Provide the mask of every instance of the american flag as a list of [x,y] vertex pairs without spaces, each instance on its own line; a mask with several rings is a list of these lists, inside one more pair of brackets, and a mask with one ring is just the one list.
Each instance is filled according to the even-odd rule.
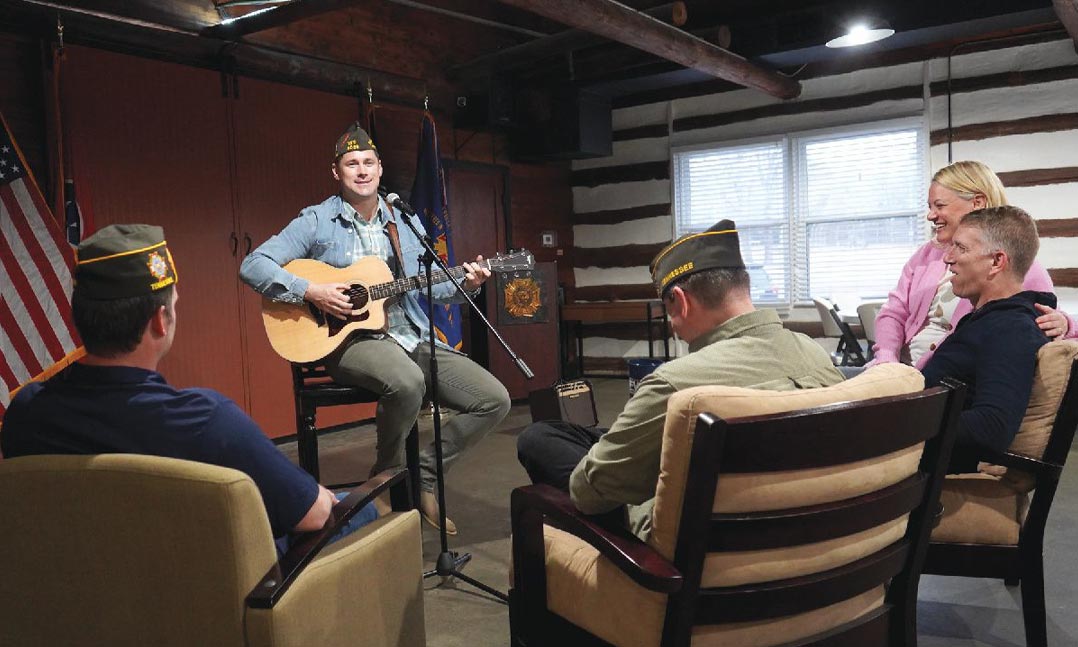
[[28,382],[47,377],[80,356],[82,351],[71,317],[70,298],[74,255],[59,224],[53,217],[21,154],[15,145],[6,121],[0,116],[4,131],[0,135],[0,420],[8,406],[14,391]]

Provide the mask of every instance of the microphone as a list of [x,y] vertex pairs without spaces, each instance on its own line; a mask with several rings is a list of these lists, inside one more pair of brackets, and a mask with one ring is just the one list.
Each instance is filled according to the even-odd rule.
[[396,193],[391,193],[385,196],[386,202],[410,217],[414,217],[417,215],[414,209],[400,198],[400,196]]

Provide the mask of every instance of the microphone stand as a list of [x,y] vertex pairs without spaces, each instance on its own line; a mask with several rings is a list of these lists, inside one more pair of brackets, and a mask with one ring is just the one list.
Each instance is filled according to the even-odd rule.
[[472,559],[471,553],[459,553],[449,550],[446,526],[446,511],[439,388],[435,335],[432,266],[436,264],[466,299],[472,310],[496,338],[525,377],[530,380],[534,374],[522,359],[518,357],[495,329],[464,288],[460,280],[451,273],[447,265],[434,251],[431,239],[419,230],[411,219],[417,215],[410,206],[393,193],[386,197],[388,203],[402,213],[402,220],[422,244],[424,251],[418,259],[423,264],[426,281],[426,293],[430,354],[429,369],[433,407],[433,422],[437,485],[438,489],[440,552],[434,569],[423,573],[424,578],[439,576],[444,578],[455,577],[493,596],[505,605],[509,602],[507,595],[461,572],[462,567]]

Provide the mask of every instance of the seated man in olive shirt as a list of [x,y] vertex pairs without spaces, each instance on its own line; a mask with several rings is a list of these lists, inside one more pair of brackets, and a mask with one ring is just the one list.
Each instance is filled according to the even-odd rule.
[[843,381],[843,375],[834,367],[826,351],[810,337],[784,329],[775,310],[756,310],[751,302],[749,278],[741,257],[735,223],[724,219],[707,231],[680,238],[657,255],[650,268],[659,295],[665,302],[673,330],[689,344],[689,354],[664,364],[639,383],[637,390],[610,430],[588,428],[564,422],[540,422],[528,426],[518,439],[518,457],[534,483],[546,483],[569,492],[575,505],[586,514],[604,513],[630,503],[630,529],[643,538],[649,533],[651,504],[655,495],[667,401],[674,392],[701,385],[722,385],[777,390],[822,387]]

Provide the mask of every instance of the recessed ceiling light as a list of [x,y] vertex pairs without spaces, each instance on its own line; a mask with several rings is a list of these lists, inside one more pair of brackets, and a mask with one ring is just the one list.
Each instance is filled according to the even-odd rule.
[[826,46],[830,48],[837,48],[858,46],[882,40],[893,35],[895,31],[885,24],[881,25],[870,26],[861,22],[850,27],[848,32],[827,42]]

